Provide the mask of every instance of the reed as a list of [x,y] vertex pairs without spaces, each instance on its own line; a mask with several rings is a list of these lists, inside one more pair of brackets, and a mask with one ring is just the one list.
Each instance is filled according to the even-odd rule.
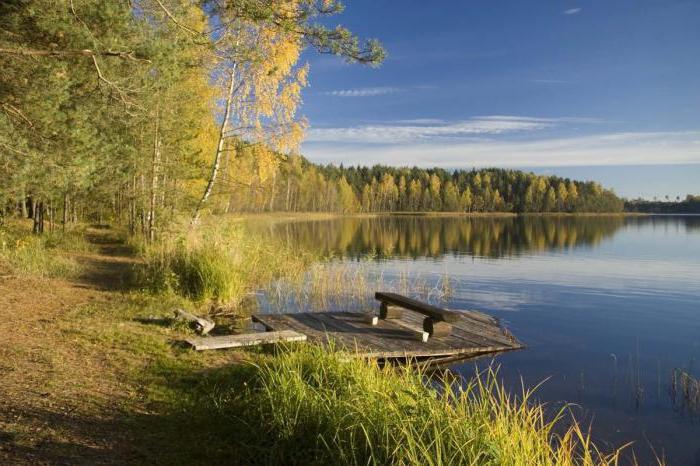
[[370,259],[355,263],[339,262],[332,260],[311,264],[304,273],[291,277],[285,276],[266,285],[264,290],[268,305],[274,310],[280,312],[309,312],[335,310],[350,311],[363,311],[376,307],[374,293],[379,290],[395,292],[429,302],[444,304],[451,298],[453,291],[449,276],[445,274],[437,278],[402,270],[397,276],[387,276],[381,265],[376,264]]
[[227,445],[229,454],[242,464],[275,464],[281,460],[286,464],[407,465],[411,464],[438,465],[486,464],[533,465],[604,465],[617,463],[621,450],[603,454],[591,441],[590,435],[569,417],[568,410],[563,409],[549,418],[544,406],[533,401],[533,391],[525,390],[518,396],[513,396],[498,382],[495,370],[489,370],[468,381],[442,380],[436,384],[426,384],[427,374],[410,367],[380,367],[375,363],[357,359],[349,361],[334,351],[309,346],[286,351],[240,370],[235,383],[215,387],[206,383],[205,399],[210,411],[204,414],[210,422],[227,422],[221,432],[229,441],[221,439],[221,445]]
[[301,274],[312,258],[307,254],[288,246],[283,246],[271,240],[263,241],[261,237],[248,234],[244,225],[233,222],[204,226],[195,230],[183,228],[179,234],[165,235],[154,243],[142,242],[136,245],[144,264],[136,274],[140,283],[146,288],[159,292],[170,291],[199,302],[212,301],[235,307],[239,305],[247,295],[260,286],[282,275],[293,277]]
[[679,410],[695,416],[700,415],[700,379],[694,377],[686,370],[676,368],[672,371],[670,391],[672,401],[675,408]]

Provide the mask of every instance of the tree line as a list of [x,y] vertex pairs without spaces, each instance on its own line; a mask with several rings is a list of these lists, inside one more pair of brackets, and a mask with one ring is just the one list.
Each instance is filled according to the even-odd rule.
[[677,198],[675,202],[670,200],[666,195],[666,201],[638,199],[630,200],[625,203],[625,209],[631,212],[648,213],[675,214],[700,214],[700,195],[694,195],[688,194],[684,200]]
[[621,212],[624,202],[610,190],[605,189],[595,182],[583,182],[552,176],[542,176],[521,171],[494,168],[450,171],[445,169],[401,168],[378,165],[371,167],[354,166],[350,167],[313,164],[299,156],[286,157],[272,176],[262,179],[255,175],[254,158],[242,156],[237,159],[234,170],[238,177],[247,177],[247,183],[240,185],[227,196],[225,211],[320,211],[350,213],[367,212],[563,212]]

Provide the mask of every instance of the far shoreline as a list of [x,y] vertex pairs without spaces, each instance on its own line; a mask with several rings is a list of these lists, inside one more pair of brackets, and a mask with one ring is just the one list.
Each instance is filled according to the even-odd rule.
[[[277,222],[322,221],[343,218],[369,219],[373,218],[390,217],[451,218],[459,217],[466,218],[506,218],[529,217],[649,217],[657,214],[633,212],[581,212],[577,213],[561,212],[461,212],[399,212],[346,213],[336,212],[248,212],[232,213],[228,214],[231,219],[238,221],[250,221],[261,220]],[[682,214],[664,214],[668,215],[684,215]]]

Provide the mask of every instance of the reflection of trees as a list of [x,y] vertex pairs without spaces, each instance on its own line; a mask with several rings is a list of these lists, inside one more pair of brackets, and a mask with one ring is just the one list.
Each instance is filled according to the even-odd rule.
[[326,255],[358,257],[368,255],[383,257],[438,257],[448,254],[472,254],[476,256],[500,257],[552,249],[567,249],[582,246],[594,246],[613,234],[628,222],[644,222],[641,218],[627,219],[619,216],[601,217],[567,217],[535,216],[496,218],[387,216],[376,218],[343,218],[329,221],[277,224],[275,234],[279,237]]

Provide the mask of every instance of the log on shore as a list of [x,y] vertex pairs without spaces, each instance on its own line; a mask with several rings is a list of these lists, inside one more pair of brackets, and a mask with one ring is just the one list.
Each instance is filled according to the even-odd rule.
[[205,335],[209,333],[215,326],[214,322],[208,319],[201,317],[197,316],[186,311],[181,309],[175,309],[175,316],[176,320],[188,322],[191,327],[201,335]]

